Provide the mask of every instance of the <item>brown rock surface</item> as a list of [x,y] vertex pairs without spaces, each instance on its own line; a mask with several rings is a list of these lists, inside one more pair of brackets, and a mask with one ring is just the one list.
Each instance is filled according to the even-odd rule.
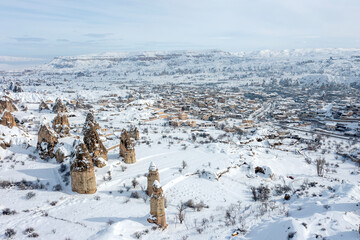
[[9,142],[3,141],[5,140],[0,140],[0,147],[4,149],[5,149],[11,146],[11,141]]
[[68,120],[67,115],[60,113],[59,112],[55,118],[54,117],[53,123],[53,127],[54,131],[60,135],[60,137],[64,137],[70,135],[70,125]]
[[93,163],[92,164],[92,159],[86,146],[84,143],[80,143],[75,147],[76,154],[70,168],[71,176],[71,181],[72,191],[82,194],[94,194],[97,190],[96,185],[96,181]]
[[159,178],[159,174],[158,170],[156,166],[153,162],[151,162],[149,168],[149,172],[147,176],[147,193],[151,198],[153,191],[153,185],[155,180],[160,181]]
[[0,114],[2,113],[6,110],[10,112],[18,111],[17,107],[14,105],[13,101],[10,100],[10,98],[5,98],[5,100],[0,100]]
[[89,113],[86,119],[83,130],[84,138],[84,142],[90,154],[95,165],[96,166],[101,168],[105,166],[108,158],[107,157],[107,150],[103,144],[101,140],[97,131],[99,127],[92,114],[90,113]]
[[63,152],[62,148],[58,148],[55,153],[55,157],[57,162],[60,163],[62,163],[64,160],[66,156],[65,155],[64,150]]
[[39,150],[39,154],[42,159],[45,159],[49,155],[52,159],[55,155],[54,154],[54,150],[55,146],[58,142],[58,135],[47,125],[49,124],[42,124],[38,133],[38,138],[37,149]]
[[63,113],[67,112],[67,109],[65,105],[61,99],[59,98],[57,98],[54,106],[53,107],[52,111],[55,113]]
[[43,101],[42,101],[39,106],[39,112],[46,110],[50,110],[49,106]]
[[129,135],[131,139],[132,138],[136,140],[139,140],[139,131],[137,127],[131,127],[129,131]]
[[136,162],[135,151],[133,143],[131,141],[130,137],[125,129],[124,129],[121,135],[120,142],[120,156],[124,158],[124,162],[128,164],[131,164]]
[[153,193],[151,197],[150,204],[150,218],[147,219],[149,223],[154,223],[161,227],[161,228],[166,229],[167,226],[165,212],[165,196],[164,196],[162,188],[160,184],[157,180],[155,180],[153,186]]
[[91,127],[91,126],[95,128],[95,130],[101,129],[100,128],[100,127],[95,118],[92,112],[89,112],[87,115],[83,128],[83,133],[85,136],[85,131]]
[[6,126],[10,128],[15,127],[17,126],[15,120],[15,119],[11,113],[7,111],[5,111],[1,117],[0,122],[0,124]]

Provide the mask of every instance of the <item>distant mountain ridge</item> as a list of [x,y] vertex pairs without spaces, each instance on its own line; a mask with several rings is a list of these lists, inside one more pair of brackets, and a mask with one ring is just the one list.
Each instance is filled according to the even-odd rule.
[[[174,83],[181,81],[218,83],[223,82],[234,84],[239,83],[243,84],[252,83],[259,84],[273,82],[286,82],[290,84],[321,84],[329,82],[344,83],[360,82],[360,49],[295,49],[276,51],[265,50],[249,52],[238,52],[234,53],[217,50],[189,51],[164,51],[148,52],[118,53],[108,52],[104,53],[75,56],[56,57],[49,63],[30,68],[26,71],[26,75],[47,76],[67,76],[67,78],[106,78],[113,81],[120,79],[132,81],[169,81]],[[21,77],[21,72],[16,75]]]

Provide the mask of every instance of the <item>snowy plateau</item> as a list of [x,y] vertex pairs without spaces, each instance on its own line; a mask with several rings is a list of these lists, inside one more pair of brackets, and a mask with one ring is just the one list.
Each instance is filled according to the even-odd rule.
[[[49,63],[23,69],[0,71],[1,105],[0,146],[0,239],[7,239],[165,239],[246,239],[271,240],[304,239],[349,240],[360,239],[360,127],[360,49],[311,49],[305,50],[270,51],[231,53],[218,50],[126,53],[108,53],[55,58]],[[107,160],[101,157],[100,167],[94,167],[96,192],[92,194],[80,194],[72,191],[71,176],[71,165],[77,158],[74,142],[84,140],[84,122],[90,111],[99,125],[96,133],[107,151]],[[40,155],[40,149],[50,149],[47,142],[38,143],[39,128],[47,122],[51,132],[55,131],[52,122],[57,115],[59,99],[66,107],[65,113],[69,123],[69,133],[58,137],[54,150],[63,153],[63,159]],[[153,196],[146,195],[149,168],[158,169],[159,179],[154,186],[162,189],[165,199],[166,230],[148,221]],[[136,127],[139,131],[139,139],[131,138],[129,151],[135,149],[136,163],[127,164],[119,154],[121,131]],[[10,126],[5,112],[11,112],[17,126]],[[40,109],[42,103],[49,107]]]

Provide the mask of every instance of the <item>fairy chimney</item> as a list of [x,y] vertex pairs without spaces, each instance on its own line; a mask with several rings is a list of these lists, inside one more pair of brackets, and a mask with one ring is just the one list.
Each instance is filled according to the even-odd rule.
[[50,110],[49,106],[43,101],[42,101],[39,106],[39,112],[46,110]]
[[82,194],[92,194],[97,191],[96,184],[96,180],[94,168],[92,161],[92,159],[86,146],[84,143],[79,143],[75,148],[76,154],[71,164],[70,170],[71,174],[71,181],[72,191]]
[[58,137],[57,133],[52,130],[49,126],[48,124],[43,123],[40,128],[39,132],[38,133],[38,138],[37,149],[39,150],[39,154],[42,159],[45,159],[49,155],[52,159],[55,155],[54,154],[54,149],[56,145],[58,142]]
[[155,180],[152,187],[153,188],[153,192],[151,196],[150,205],[150,217],[147,219],[149,223],[154,223],[161,227],[161,228],[166,229],[167,225],[166,223],[165,208],[165,196],[164,196],[162,188],[159,182],[160,181]]
[[131,141],[130,137],[125,129],[124,129],[121,135],[120,142],[120,156],[124,158],[124,162],[128,164],[131,164],[136,162],[135,151],[133,143]]
[[67,109],[63,102],[60,98],[57,98],[52,110],[55,113],[63,113],[67,112]]
[[54,131],[60,135],[60,137],[64,137],[70,135],[70,125],[68,119],[66,115],[61,113],[58,113],[56,117],[54,118],[53,123],[53,127]]
[[99,126],[91,113],[89,113],[86,119],[83,130],[84,138],[84,142],[87,147],[90,154],[91,154],[94,165],[100,168],[106,166],[106,162],[108,159],[107,154],[107,150],[103,144],[101,140],[97,131],[97,128],[99,128]]
[[151,198],[153,191],[153,185],[155,180],[160,181],[159,178],[159,174],[158,170],[156,166],[153,162],[151,162],[149,168],[149,172],[147,176],[147,193]]
[[5,100],[0,100],[0,114],[4,112],[5,110],[11,112],[18,111],[17,107],[16,107],[11,99],[7,97],[5,97]]
[[11,113],[5,110],[2,115],[0,119],[0,124],[6,126],[10,128],[15,127],[17,126],[15,120],[15,119]]
[[139,131],[137,127],[131,127],[129,133],[130,138],[132,138],[136,140],[139,140]]
[[92,125],[95,129],[96,130],[100,129],[100,127],[95,118],[92,112],[89,112],[86,117],[85,122],[83,128],[83,133],[84,135],[88,128],[89,129]]

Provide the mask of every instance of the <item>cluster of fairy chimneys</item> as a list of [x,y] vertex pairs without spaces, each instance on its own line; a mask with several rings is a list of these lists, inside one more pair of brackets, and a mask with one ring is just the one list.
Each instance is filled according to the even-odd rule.
[[[58,139],[61,137],[65,137],[70,135],[70,126],[67,115],[67,109],[62,100],[58,98],[52,110],[52,111],[58,115],[52,120],[52,127],[44,118],[38,133],[38,137],[37,148],[39,152],[40,157],[44,159],[48,157],[56,157],[57,162],[62,162],[65,156],[61,151],[61,147],[55,150],[58,143]],[[50,110],[49,106],[45,102],[41,102],[39,107],[39,111]]]
[[[76,139],[73,146],[75,153],[71,165],[71,174],[72,190],[79,193],[88,194],[96,192],[96,182],[94,166],[101,168],[105,166],[108,159],[107,154],[108,152],[101,140],[98,131],[100,127],[91,111],[87,116],[82,130],[83,136],[83,140]],[[52,128],[47,122],[43,122],[38,133],[38,140],[37,147],[40,157],[44,159],[48,157],[52,158],[55,157],[58,162],[63,162],[66,156],[61,147],[57,147],[59,138],[68,136],[70,133],[70,125],[66,114],[67,110],[65,105],[61,99],[57,99],[52,109],[57,115],[52,122]],[[139,132],[137,128],[131,127],[129,131],[123,130],[120,139],[120,155],[125,163],[131,164],[136,162],[135,151],[134,145],[131,139],[139,140]],[[49,106],[44,102],[40,102],[39,111],[50,111]]]
[[[70,170],[72,190],[81,194],[91,194],[97,192],[96,180],[94,166],[101,168],[106,165],[107,157],[107,151],[102,142],[97,131],[100,127],[96,121],[92,112],[87,115],[83,128],[83,140],[76,139],[73,145],[75,153],[71,162]],[[40,157],[44,159],[48,157],[55,157],[58,162],[62,162],[66,157],[61,148],[57,148],[58,140],[61,137],[65,137],[70,135],[70,125],[66,114],[67,110],[61,99],[57,99],[55,104],[51,110],[58,115],[52,120],[52,126],[44,119],[39,130],[37,147]],[[165,197],[160,183],[158,170],[154,163],[151,162],[147,179],[147,193],[150,198],[150,216],[147,222],[154,223],[164,229],[167,227],[165,213]],[[131,127],[129,131],[123,129],[120,139],[120,155],[125,163],[132,164],[136,162],[135,151],[134,145],[131,139],[139,140],[139,130],[135,127]],[[15,118],[10,112],[18,111],[16,107],[10,99],[0,100],[0,124],[7,126],[11,128],[16,126]],[[39,109],[40,112],[46,110],[50,111],[49,107],[45,102],[41,102]]]

